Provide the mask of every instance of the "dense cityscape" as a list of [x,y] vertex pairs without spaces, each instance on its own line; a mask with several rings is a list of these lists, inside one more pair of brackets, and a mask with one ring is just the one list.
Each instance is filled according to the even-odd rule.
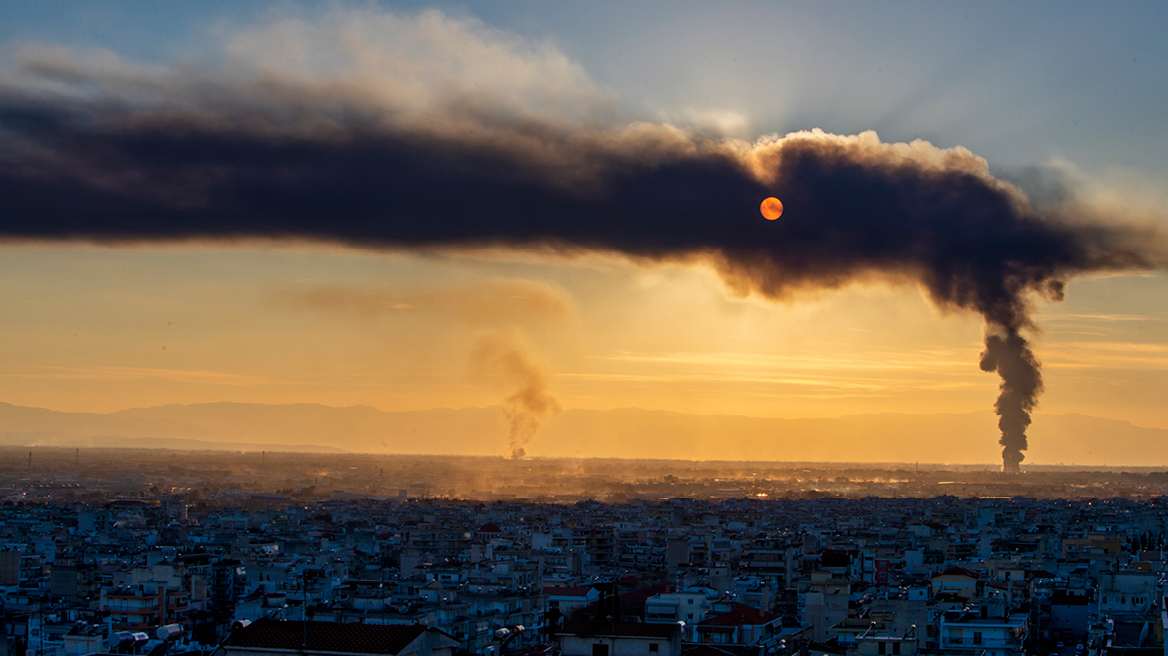
[[0,656],[1168,656],[1168,5],[1167,1],[1085,2],[629,0],[157,0],[0,2]]
[[1164,653],[1165,477],[1164,473],[1036,471],[1011,476],[983,468],[768,463],[514,460],[498,458],[368,457],[313,454],[217,453],[111,449],[7,449],[2,474],[0,578],[7,655],[76,656],[93,653],[344,653],[497,654],[756,656],[799,654],[876,656]]

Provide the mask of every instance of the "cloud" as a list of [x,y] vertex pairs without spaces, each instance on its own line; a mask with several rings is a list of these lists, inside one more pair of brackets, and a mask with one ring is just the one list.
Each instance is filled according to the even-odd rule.
[[118,366],[62,367],[44,367],[47,373],[40,374],[11,374],[12,377],[107,381],[153,380],[172,382],[223,386],[296,385],[303,384],[298,382],[224,372],[210,371],[165,369]]
[[427,9],[416,13],[394,13],[371,7],[330,11],[311,18],[286,18],[228,33],[224,39],[227,64],[241,69],[272,85],[337,95],[380,110],[382,120],[422,127],[437,120],[537,119],[546,122],[579,122],[607,112],[614,98],[591,81],[583,69],[549,42],[526,39],[489,27],[476,19]]
[[[1013,467],[1026,447],[1025,428],[1042,383],[1037,361],[1021,333],[1032,326],[1027,302],[1033,293],[1060,300],[1067,278],[1087,273],[1145,270],[1168,264],[1163,236],[1150,223],[1136,224],[1113,208],[1083,203],[1055,187],[1036,205],[1017,187],[992,175],[986,162],[964,148],[941,149],[926,142],[883,143],[874,132],[840,136],[813,130],[746,141],[711,137],[709,128],[615,120],[605,93],[555,47],[509,36],[472,21],[431,11],[407,15],[368,9],[335,11],[311,21],[288,19],[228,35],[222,66],[145,66],[107,55],[87,58],[57,47],[22,50],[19,71],[0,91],[0,236],[12,239],[80,239],[112,243],[209,238],[309,239],[373,249],[500,248],[620,255],[637,262],[703,262],[713,267],[735,294],[777,299],[872,279],[920,285],[938,307],[978,312],[988,325],[982,367],[1001,374],[1005,459]],[[770,194],[782,199],[787,210],[778,222],[761,221],[757,203]]]
[[818,371],[833,370],[881,371],[926,369],[932,371],[966,367],[967,363],[960,359],[957,352],[947,353],[931,352],[923,349],[914,353],[902,352],[879,352],[867,351],[859,357],[842,354],[826,356],[788,355],[765,355],[754,353],[721,353],[713,352],[691,353],[617,353],[602,358],[607,360],[645,363],[679,365],[695,365],[704,371],[712,367],[739,370],[747,369],[812,370]]
[[1094,322],[1155,322],[1168,320],[1168,315],[1162,314],[1131,314],[1097,313],[1086,314],[1080,313],[1054,313],[1044,312],[1036,316],[1047,322],[1062,322],[1071,323]]
[[1091,342],[1067,342],[1056,345],[1050,351],[1050,366],[1057,368],[1072,369],[1116,369],[1161,371],[1168,367],[1168,345],[1126,342],[1111,342],[1093,341]]
[[570,317],[574,310],[571,298],[563,289],[550,283],[520,279],[492,279],[455,285],[397,289],[344,285],[324,285],[303,289],[286,289],[275,293],[275,299],[293,306],[324,312],[370,319],[402,312],[417,312],[440,315],[448,319],[471,325],[545,323],[559,323]]

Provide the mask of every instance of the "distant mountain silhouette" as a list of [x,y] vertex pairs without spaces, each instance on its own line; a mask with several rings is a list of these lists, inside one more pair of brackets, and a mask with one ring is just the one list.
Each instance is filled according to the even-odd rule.
[[[506,453],[506,425],[500,408],[440,409],[409,412],[384,412],[368,406],[334,407],[315,404],[270,405],[238,403],[216,403],[138,408],[107,414],[59,412],[0,403],[0,444],[193,449],[340,451],[375,453],[501,455]],[[839,462],[999,463],[996,417],[989,411],[961,414],[876,414],[817,419],[780,419],[722,415],[698,415],[627,408],[606,411],[571,410],[549,418],[527,449],[532,456],[753,460]],[[1168,466],[1168,430],[1138,427],[1128,422],[1074,414],[1035,416],[1026,463],[1092,466]]]
[[16,406],[0,402],[0,445],[79,447],[160,448],[182,450],[245,450],[341,452],[345,449],[332,446],[310,445],[292,445],[268,442],[252,444],[206,429],[165,419],[122,417],[116,414],[70,413]]

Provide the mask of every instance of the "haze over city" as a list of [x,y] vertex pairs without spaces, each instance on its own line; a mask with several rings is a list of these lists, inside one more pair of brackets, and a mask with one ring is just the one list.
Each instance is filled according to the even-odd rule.
[[[774,6],[655,3],[553,6],[542,3],[241,3],[133,7],[116,3],[48,3],[0,8],[0,307],[0,397],[5,445],[101,446],[102,439],[200,440],[251,448],[300,446],[353,452],[963,463],[1160,465],[1168,388],[1165,222],[1165,54],[1162,6],[935,4]],[[437,427],[419,414],[446,408],[476,418]]]

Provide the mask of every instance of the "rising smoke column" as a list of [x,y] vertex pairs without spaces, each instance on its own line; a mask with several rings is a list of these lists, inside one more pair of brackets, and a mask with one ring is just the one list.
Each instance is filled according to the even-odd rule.
[[516,332],[488,334],[480,338],[471,358],[472,368],[477,372],[497,379],[506,391],[503,412],[509,427],[508,436],[511,459],[520,459],[526,456],[526,447],[539,430],[545,417],[563,412],[562,406],[548,389],[546,372],[536,361],[530,352],[530,348]]
[[574,311],[571,296],[553,284],[522,279],[488,279],[453,285],[424,285],[413,288],[362,287],[323,285],[306,288],[299,286],[274,293],[271,300],[297,308],[367,320],[391,316],[403,312],[431,314],[451,323],[476,328],[509,326],[509,330],[485,334],[478,338],[470,359],[471,371],[496,383],[504,390],[503,411],[509,427],[508,438],[511,457],[518,460],[526,455],[526,446],[542,426],[543,417],[563,411],[560,402],[548,391],[546,371],[539,364],[530,345],[523,337],[520,326],[554,328],[570,318]]
[[[24,52],[20,75],[0,84],[0,238],[87,241],[111,244],[198,239],[297,239],[376,249],[520,248],[560,257],[598,251],[646,265],[673,260],[713,266],[733,294],[781,300],[870,280],[920,286],[938,308],[977,312],[986,322],[986,349],[980,365],[1003,378],[998,403],[1006,468],[1016,469],[1041,383],[1037,360],[1022,335],[1032,327],[1026,302],[1035,295],[1060,300],[1065,280],[1082,273],[1162,268],[1168,261],[1160,234],[1119,224],[1067,201],[1057,207],[1036,208],[1019,189],[993,176],[986,161],[963,148],[941,149],[926,142],[884,143],[874,133],[835,135],[813,130],[744,141],[710,138],[703,132],[667,124],[602,120],[604,97],[570,61],[547,47],[526,48],[432,12],[412,18],[358,14],[333,31],[296,28],[328,64],[289,69],[274,60],[223,68],[138,66],[120,60],[96,62],[60,51]],[[536,378],[511,391],[515,434],[523,438],[554,405]],[[786,212],[774,223],[760,219],[757,203],[772,194],[783,200]],[[249,52],[260,59],[282,41],[256,37]]]
[[1024,456],[1021,452],[1027,448],[1027,439],[1025,432],[1031,422],[1030,414],[1037,402],[1037,396],[1043,391],[1039,364],[1029,347],[1027,340],[1015,329],[1001,328],[1001,332],[986,334],[986,347],[981,356],[980,366],[985,372],[997,371],[1002,379],[1000,394],[995,404],[995,408],[1000,418],[999,425],[1002,432],[1000,442],[1003,447],[1003,471],[1017,473]]

